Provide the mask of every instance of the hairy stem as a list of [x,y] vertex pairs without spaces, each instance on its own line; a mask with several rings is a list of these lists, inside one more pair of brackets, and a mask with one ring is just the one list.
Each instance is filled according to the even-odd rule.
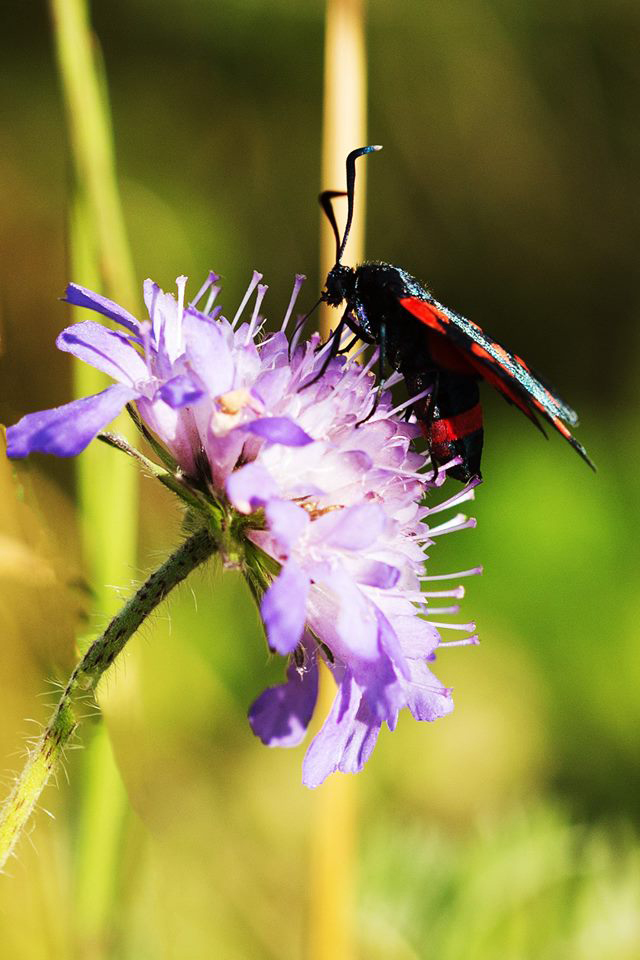
[[75,704],[93,693],[100,678],[142,623],[164,598],[197,567],[217,551],[217,543],[209,530],[202,529],[195,533],[156,571],[147,580],[111,621],[100,637],[93,642],[71,674],[58,703],[44,731],[30,751],[26,764],[0,814],[0,870],[4,866],[50,777],[56,770],[80,719],[74,711]]

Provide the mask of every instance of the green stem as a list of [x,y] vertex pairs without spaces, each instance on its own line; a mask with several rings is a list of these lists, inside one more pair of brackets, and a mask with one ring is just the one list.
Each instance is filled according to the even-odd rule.
[[[135,310],[138,305],[135,276],[116,175],[115,149],[106,76],[98,39],[92,29],[88,0],[49,0],[58,68],[65,105],[75,176],[71,236],[72,279]],[[114,895],[117,859],[121,849],[128,811],[126,793],[112,752],[105,726],[97,730],[86,752],[81,787],[74,850],[74,873],[75,933],[82,952],[86,943],[95,958],[108,956],[105,944],[114,925]],[[77,462],[78,491],[84,550],[90,582],[95,586],[96,608],[108,616],[116,612],[115,594],[103,585],[119,583],[136,561],[138,517],[138,478],[132,465],[94,443]],[[78,361],[74,365],[74,393],[80,397],[101,391],[109,382],[102,373]],[[117,708],[107,690],[97,696],[107,719]],[[116,428],[132,439],[132,425],[121,417]],[[129,669],[125,682],[131,689],[135,684],[136,669]]]
[[94,692],[100,678],[142,623],[175,586],[184,580],[188,574],[210,557],[217,549],[217,543],[208,529],[201,529],[192,535],[158,570],[154,572],[112,620],[101,636],[92,643],[70,676],[52,716],[44,731],[30,752],[27,762],[0,814],[0,870],[4,866],[42,793],[50,777],[56,770],[80,719],[74,710],[75,705]]
[[106,82],[96,39],[92,33],[86,0],[50,0],[58,64],[63,86],[77,179],[86,197],[94,229],[101,271],[108,294],[133,309],[138,302],[135,278],[116,178],[113,136],[106,92]]

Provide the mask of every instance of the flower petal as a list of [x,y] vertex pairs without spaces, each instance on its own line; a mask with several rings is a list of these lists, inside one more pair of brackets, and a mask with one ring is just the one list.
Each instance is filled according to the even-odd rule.
[[[348,663],[349,659],[376,662],[379,654],[378,635],[378,626],[375,606],[351,579],[343,569],[337,569],[332,574],[326,577],[324,581],[338,600],[337,609],[334,602],[332,619],[333,628],[337,630],[340,640],[340,652]],[[322,591],[314,588],[312,611],[317,609],[318,601],[322,602]]]
[[261,437],[271,443],[281,444],[286,446],[299,447],[312,443],[313,439],[292,419],[285,417],[265,417],[244,425],[244,429],[257,436]]
[[184,374],[180,374],[165,382],[158,391],[159,397],[173,409],[178,409],[192,404],[196,402],[204,396],[204,392],[200,386],[189,376]]
[[367,761],[375,745],[381,724],[371,716],[351,675],[347,672],[342,681],[330,712],[322,728],[310,744],[303,762],[303,782],[307,787],[316,788],[332,773],[338,770],[345,773],[359,772]]
[[252,462],[231,473],[226,482],[226,491],[231,502],[240,512],[249,513],[265,504],[276,492],[276,486],[274,480],[264,466],[256,462]]
[[183,326],[188,364],[202,382],[211,398],[229,392],[233,387],[235,366],[233,357],[229,348],[228,341],[220,325],[211,321],[211,319],[189,307],[184,311]]
[[266,515],[271,533],[287,552],[308,527],[311,521],[307,512],[295,504],[285,500],[270,500],[266,507]]
[[298,568],[292,564],[286,564],[277,579],[273,582],[263,597],[261,608],[262,617],[265,624],[269,646],[280,654],[290,654],[298,644],[303,633],[306,620],[306,601],[310,584],[309,578]]
[[139,331],[139,323],[135,317],[122,307],[113,301],[78,284],[70,283],[67,287],[63,300],[69,304],[89,308],[118,323],[137,335]]
[[314,657],[303,672],[299,672],[294,661],[288,666],[286,683],[265,690],[255,701],[249,711],[249,721],[253,731],[267,746],[292,747],[298,745],[304,738],[316,704],[318,687],[318,668]]
[[337,548],[352,551],[361,551],[371,546],[383,532],[386,521],[385,509],[379,504],[366,502],[357,504],[345,510],[332,513],[322,517],[318,523],[318,532],[322,531],[324,541],[326,545]]
[[170,369],[172,364],[182,352],[182,332],[178,305],[173,295],[165,292],[153,280],[147,279],[144,283],[144,299],[152,325],[153,334],[158,353],[158,359],[161,375],[166,375]]
[[144,360],[125,335],[107,328],[93,321],[85,321],[73,325],[62,331],[56,341],[57,347],[107,374],[120,383],[131,386],[150,377]]
[[366,558],[361,561],[355,561],[352,565],[351,569],[355,580],[360,584],[386,590],[393,588],[397,583],[401,575],[401,571],[395,566],[376,560]]
[[24,457],[33,452],[48,453],[63,457],[73,456],[85,449],[98,432],[119,414],[125,405],[136,396],[136,392],[128,387],[116,384],[95,395],[77,400],[56,408],[27,415],[7,430],[7,456],[15,459]]
[[450,689],[443,686],[431,672],[424,661],[409,660],[411,678],[407,681],[401,680],[407,705],[416,720],[431,722],[453,712],[454,704]]

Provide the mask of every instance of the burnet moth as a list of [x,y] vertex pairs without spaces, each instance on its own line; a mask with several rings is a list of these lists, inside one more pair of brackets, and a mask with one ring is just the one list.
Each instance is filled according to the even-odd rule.
[[[578,415],[541,380],[520,357],[503,347],[474,323],[438,302],[423,285],[401,268],[382,262],[364,262],[354,268],[341,263],[354,213],[355,164],[358,157],[382,149],[378,146],[368,146],[352,151],[346,159],[346,191],[324,191],[319,199],[333,229],[336,242],[336,261],[328,275],[320,301],[336,307],[346,304],[341,320],[333,332],[325,364],[341,350],[341,340],[346,327],[363,342],[379,345],[381,373],[385,362],[403,375],[410,396],[417,397],[412,409],[425,435],[435,469],[456,460],[447,473],[464,482],[479,478],[483,440],[483,424],[478,381],[485,380],[509,402],[517,407],[544,433],[538,415],[548,421],[592,468],[596,469],[584,448],[573,436],[566,425],[576,426]],[[347,223],[340,238],[331,200],[347,195]]]

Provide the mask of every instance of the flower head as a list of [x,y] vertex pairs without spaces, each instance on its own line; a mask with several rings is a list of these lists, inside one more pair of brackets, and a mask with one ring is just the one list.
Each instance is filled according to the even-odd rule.
[[[270,649],[290,659],[285,684],[264,691],[248,714],[253,731],[268,745],[292,746],[303,740],[317,699],[319,661],[325,661],[338,685],[334,706],[304,757],[303,780],[314,787],[333,771],[359,771],[370,755],[383,722],[393,729],[404,706],[419,720],[435,720],[453,710],[451,695],[429,668],[446,627],[472,634],[475,625],[434,622],[431,615],[457,612],[457,606],[431,610],[432,597],[462,597],[463,587],[423,592],[425,550],[437,536],[474,524],[462,516],[434,525],[433,516],[472,497],[474,482],[443,503],[432,505],[424,498],[443,483],[446,468],[435,477],[426,457],[411,448],[419,427],[402,415],[409,402],[393,409],[389,388],[377,395],[370,362],[363,368],[353,358],[329,357],[317,334],[304,344],[290,343],[285,332],[303,278],[299,276],[281,330],[263,336],[260,309],[266,289],[256,272],[244,298],[231,322],[216,305],[218,276],[211,274],[193,301],[185,304],[186,277],[179,277],[177,299],[147,280],[144,297],[150,319],[140,322],[113,302],[72,283],[67,290],[67,302],[94,310],[119,324],[126,332],[116,332],[92,321],[75,324],[59,335],[58,346],[111,375],[115,383],[101,393],[49,411],[28,415],[8,430],[8,455],[17,458],[36,450],[66,456],[79,453],[125,405],[134,403],[144,430],[152,432],[175,466],[175,478],[207,518],[224,516],[223,529],[235,531],[234,552],[260,604]],[[256,294],[249,321],[241,319],[254,290]],[[476,636],[465,636],[453,645],[477,643]]]

